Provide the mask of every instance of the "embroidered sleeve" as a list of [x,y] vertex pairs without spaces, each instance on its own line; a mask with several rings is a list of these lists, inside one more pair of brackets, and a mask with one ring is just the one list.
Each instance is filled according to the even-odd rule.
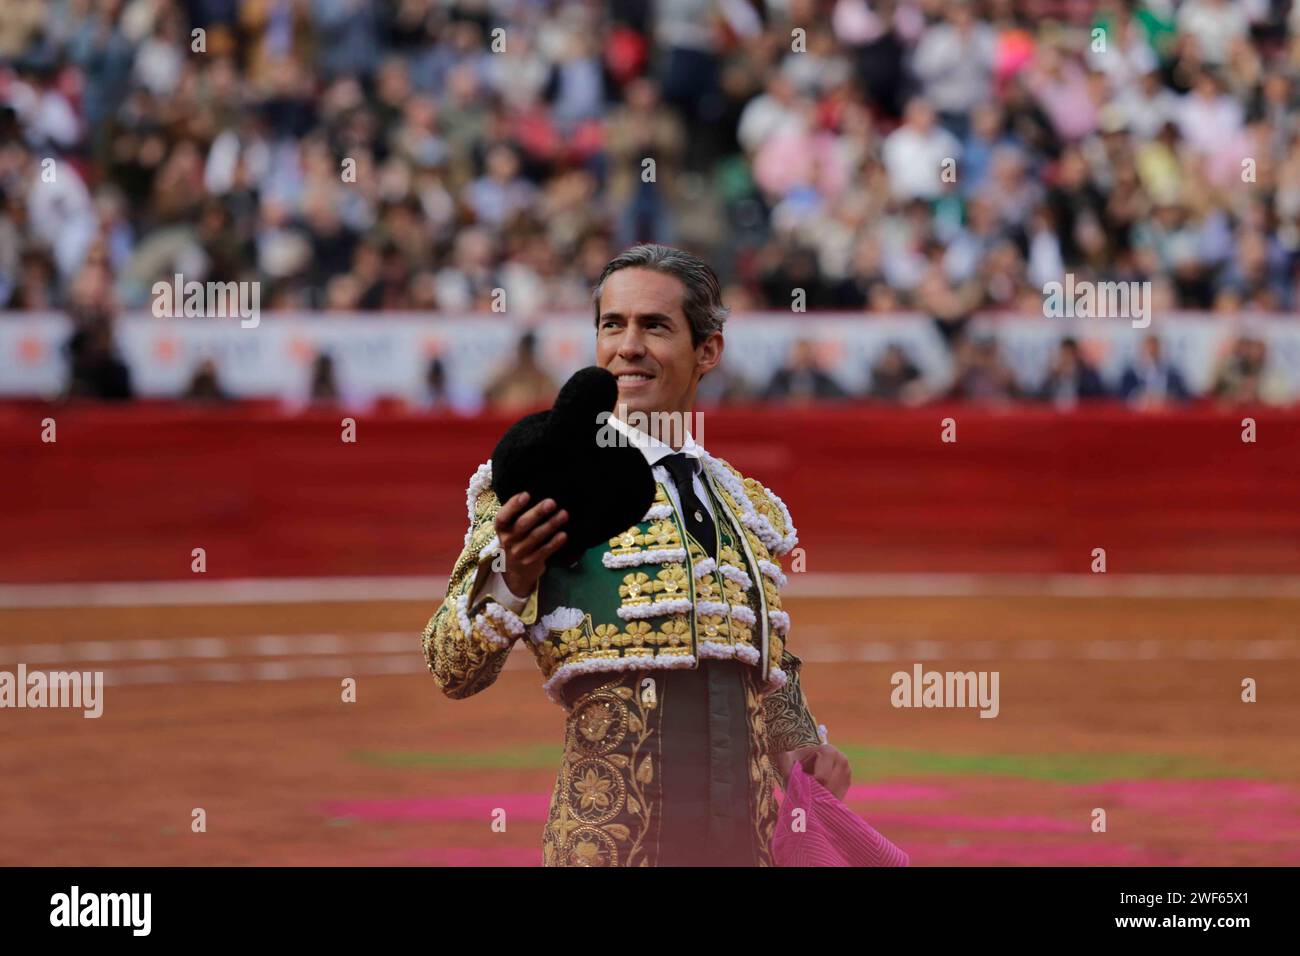
[[799,681],[800,659],[788,651],[782,651],[780,666],[787,676],[785,684],[764,698],[763,711],[771,752],[775,754],[822,743],[817,731],[818,725],[805,700]]
[[480,468],[471,481],[468,494],[470,524],[464,547],[453,568],[445,597],[422,633],[422,648],[428,668],[446,696],[457,699],[468,697],[489,687],[499,676],[515,639],[524,634],[525,624],[523,618],[488,596],[476,597],[473,606],[470,601],[479,569],[497,546],[494,523],[500,505],[490,487],[490,467],[486,465]]
[[718,465],[715,475],[729,491],[736,502],[743,510],[740,521],[753,532],[774,557],[781,557],[791,552],[798,543],[798,535],[789,511],[783,500],[770,489],[755,479],[745,477],[724,459],[709,459]]
[[798,535],[789,511],[783,500],[769,488],[752,478],[744,478],[742,482],[746,493],[754,507],[760,522],[759,536],[775,557],[783,556],[791,552],[798,543]]

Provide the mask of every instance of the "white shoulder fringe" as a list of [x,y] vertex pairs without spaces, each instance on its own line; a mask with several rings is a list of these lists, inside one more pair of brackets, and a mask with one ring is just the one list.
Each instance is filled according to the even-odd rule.
[[779,587],[784,587],[788,584],[788,579],[778,564],[759,558],[758,563],[764,576],[771,580]]
[[773,555],[780,556],[790,552],[798,542],[797,532],[787,507],[778,496],[765,486],[760,485],[781,512],[788,532],[783,536],[776,531],[766,517],[758,512],[741,482],[722,461],[704,451],[701,458],[714,479],[725,488],[732,498],[742,510],[740,518],[742,524],[754,533]]
[[467,491],[468,529],[465,536],[464,543],[465,548],[469,547],[475,520],[475,503],[478,495],[491,487],[492,477],[491,461],[489,460],[478,467],[470,480]]
[[779,667],[773,666],[769,672],[768,682],[763,692],[765,696],[783,687],[787,682],[788,678],[785,672]]
[[564,630],[578,626],[584,621],[585,613],[582,609],[572,607],[560,606],[543,616],[534,624],[528,627],[529,638],[535,644],[540,643],[546,639],[550,630]]
[[760,652],[755,648],[748,645],[709,641],[701,641],[699,645],[699,654],[702,659],[737,659],[748,665],[757,666],[760,660]]
[[647,564],[655,564],[669,562],[685,562],[687,555],[684,548],[670,548],[668,549],[651,549],[617,555],[610,551],[606,551],[602,556],[602,564],[607,568],[613,569],[634,567]]
[[520,617],[501,605],[494,602],[489,602],[483,606],[483,610],[476,614],[472,622],[468,615],[468,606],[469,594],[465,593],[457,597],[455,604],[458,622],[462,631],[467,637],[473,634],[475,628],[492,645],[497,648],[509,648],[513,640],[524,633],[525,625]]
[[625,621],[638,620],[664,615],[686,613],[692,609],[692,605],[689,599],[677,598],[656,601],[641,605],[629,605],[621,606],[616,610],[616,614]]
[[578,674],[650,669],[688,669],[696,667],[698,662],[694,655],[629,655],[618,658],[601,658],[565,664],[558,668],[543,685],[545,692],[554,703],[564,706],[564,701],[559,689],[570,679]]
[[665,504],[657,504],[651,506],[641,520],[643,522],[664,520],[673,517],[673,510],[671,505]]

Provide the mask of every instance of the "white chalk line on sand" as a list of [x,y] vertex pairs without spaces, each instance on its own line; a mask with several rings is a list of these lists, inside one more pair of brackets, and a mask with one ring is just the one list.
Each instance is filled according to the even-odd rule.
[[[22,663],[30,669],[101,669],[109,685],[271,681],[428,673],[420,650],[418,633],[380,632],[352,634],[253,635],[238,637],[199,637],[168,639],[83,641],[0,646],[0,669]],[[1026,661],[1261,661],[1300,660],[1300,639],[1247,639],[1238,641],[1194,638],[1173,640],[947,640],[871,640],[856,642],[809,640],[797,648],[798,655],[807,663],[859,663],[989,661],[1013,662]],[[534,670],[532,656],[521,643],[506,661],[507,670]]]
[[[1256,598],[1300,599],[1300,576],[1236,575],[1002,574],[948,574],[790,573],[784,597],[833,599],[919,597],[1048,597],[1094,599],[1131,598],[1166,598],[1225,599]],[[387,601],[440,601],[445,594],[446,577],[424,576],[283,578],[53,584],[0,584],[0,609],[282,604]]]

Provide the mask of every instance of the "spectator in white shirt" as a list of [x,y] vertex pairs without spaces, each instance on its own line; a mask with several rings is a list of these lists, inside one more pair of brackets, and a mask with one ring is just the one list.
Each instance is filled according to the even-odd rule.
[[797,129],[801,121],[801,114],[795,88],[789,76],[781,71],[775,71],[768,81],[766,91],[748,102],[741,113],[737,130],[737,138],[742,147],[752,155],[773,135],[790,125]]
[[1213,153],[1225,143],[1236,139],[1242,130],[1243,112],[1239,101],[1224,93],[1220,81],[1215,74],[1207,70],[1200,73],[1192,91],[1182,98],[1178,118],[1180,134],[1193,150],[1203,154]]
[[1199,46],[1205,62],[1215,65],[1221,65],[1226,61],[1231,40],[1247,36],[1249,25],[1247,14],[1236,0],[1189,0],[1179,9],[1178,22],[1179,30],[1194,36]]
[[915,51],[912,66],[923,85],[924,94],[938,112],[941,122],[958,137],[965,137],[971,109],[989,98],[997,41],[993,28],[986,23],[974,21],[968,0],[949,0],[944,21],[926,28]]
[[918,97],[911,100],[906,107],[904,123],[886,138],[882,150],[882,158],[888,175],[893,196],[900,199],[935,199],[942,193],[944,184],[941,177],[946,159],[955,162],[960,157],[961,145],[951,133],[936,124],[935,110],[925,99]]
[[1138,141],[1155,139],[1166,122],[1176,122],[1181,110],[1181,101],[1178,95],[1164,85],[1158,71],[1154,68],[1143,74],[1136,84],[1124,87],[1115,99],[1122,113],[1126,128]]

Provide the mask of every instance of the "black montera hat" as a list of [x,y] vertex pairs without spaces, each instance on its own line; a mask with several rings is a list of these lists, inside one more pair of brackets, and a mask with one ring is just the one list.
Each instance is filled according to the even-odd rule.
[[568,513],[565,544],[548,560],[551,565],[570,566],[587,550],[640,522],[654,501],[656,485],[648,462],[636,445],[597,440],[603,427],[607,437],[612,431],[601,412],[612,412],[617,400],[617,380],[612,373],[593,365],[576,372],[561,389],[551,410],[528,415],[509,428],[492,453],[492,488],[501,503],[523,491],[529,492],[529,508],[550,497]]

